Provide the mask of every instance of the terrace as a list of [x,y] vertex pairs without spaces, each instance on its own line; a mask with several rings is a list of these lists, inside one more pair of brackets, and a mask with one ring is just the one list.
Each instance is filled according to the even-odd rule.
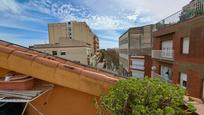
[[201,15],[204,14],[204,9],[203,7],[195,8],[197,9],[186,10],[185,6],[183,9],[173,14],[162,20],[157,23],[156,22],[156,26],[157,30],[163,29],[170,26],[183,22],[190,19]]

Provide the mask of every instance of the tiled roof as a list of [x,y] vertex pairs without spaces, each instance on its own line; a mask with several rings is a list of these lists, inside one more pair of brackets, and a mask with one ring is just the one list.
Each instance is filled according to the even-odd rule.
[[[26,61],[24,62],[29,61],[30,66],[36,66],[32,63],[34,63],[38,64],[39,68],[35,67],[28,67],[24,69],[25,73],[29,74],[36,78],[55,83],[56,81],[56,84],[71,88],[78,89],[76,88],[80,86],[75,87],[71,85],[68,85],[62,81],[57,81],[58,77],[55,78],[51,77],[52,76],[59,76],[55,74],[59,71],[63,71],[68,72],[70,73],[70,77],[72,77],[71,73],[77,74],[78,77],[79,75],[79,79],[89,79],[89,81],[96,83],[100,83],[100,87],[104,88],[107,84],[109,85],[113,84],[122,78],[118,77],[115,75],[99,70],[83,65],[64,59],[47,54],[37,51],[21,46],[4,41],[0,40],[0,52],[0,59],[0,67],[14,71],[21,72],[22,74],[24,66],[23,65],[18,68],[12,66],[18,63],[25,63],[21,62],[16,62],[11,60],[15,60],[11,57],[18,57]],[[54,69],[54,73],[52,73],[56,75],[52,75],[51,72],[41,71],[40,70],[42,66],[44,66],[50,69]],[[47,74],[47,72],[51,76],[48,76],[38,77],[38,76],[40,72]],[[79,87],[80,91],[83,91],[87,93],[91,93],[91,91],[92,90],[87,90],[82,88],[80,89]],[[97,95],[101,95],[96,93],[92,93],[92,94]],[[1,57],[1,55],[4,56],[4,53],[6,57]],[[32,68],[29,71],[28,68]],[[60,76],[59,78],[63,77],[64,76]],[[90,92],[86,92],[86,91],[90,91]],[[4,61],[6,60],[9,62]],[[64,78],[67,79],[67,77]],[[4,60],[1,59],[6,59]]]

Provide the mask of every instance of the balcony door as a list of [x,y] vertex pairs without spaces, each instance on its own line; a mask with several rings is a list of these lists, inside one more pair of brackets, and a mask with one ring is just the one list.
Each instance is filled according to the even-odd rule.
[[167,40],[169,41],[162,41],[162,49],[161,56],[165,58],[172,58],[173,57],[172,53],[173,55],[173,41],[171,40]]

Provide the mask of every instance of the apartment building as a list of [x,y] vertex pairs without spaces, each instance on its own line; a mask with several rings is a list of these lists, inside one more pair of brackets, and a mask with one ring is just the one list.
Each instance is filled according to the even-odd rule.
[[136,70],[132,70],[131,67],[131,56],[142,56],[146,55],[149,56],[151,55],[152,39],[152,33],[154,29],[154,25],[147,25],[147,26],[131,28],[126,31],[121,37],[120,35],[119,42],[119,62],[121,69],[122,72],[121,72],[123,76],[131,76],[136,74],[137,75],[136,73],[140,73],[144,78],[144,73],[141,73],[141,71]]
[[154,43],[152,54],[154,71],[158,74],[165,80],[179,85],[187,89],[188,94],[191,96],[199,98],[204,99],[204,44],[203,46],[204,40],[204,15],[202,15],[187,20],[185,21],[180,21],[176,24],[161,29],[159,28],[154,34]]
[[192,0],[190,3],[183,7],[181,15],[181,19],[184,20],[188,19],[193,17],[204,13],[204,0]]
[[93,42],[95,34],[91,31],[90,27],[84,22],[70,21],[71,22],[58,23],[54,23],[48,24],[49,41],[50,45],[51,44],[61,43],[59,42],[61,38],[73,39],[79,41],[86,43],[89,45],[93,46]]
[[88,25],[84,22],[80,22],[72,21],[69,22],[48,24],[49,42],[49,44],[37,44],[29,47],[38,50],[42,52],[48,53],[63,58],[79,62],[83,64],[89,65],[90,59],[91,55],[92,56],[98,51],[99,47],[99,40],[97,36],[93,33]]

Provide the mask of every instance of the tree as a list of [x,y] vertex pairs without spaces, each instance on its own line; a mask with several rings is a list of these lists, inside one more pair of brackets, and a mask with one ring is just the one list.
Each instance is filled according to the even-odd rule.
[[185,114],[187,110],[188,111],[195,111],[195,107],[190,104],[188,109],[186,110],[183,109],[184,103],[183,99],[184,99],[185,90],[182,88],[175,85],[170,84],[163,81],[158,78],[146,78],[142,79],[130,78],[128,79],[119,81],[116,85],[111,88],[110,89],[108,93],[102,96],[101,95],[100,101],[95,105],[97,105],[98,113],[100,115],[106,115],[107,113],[113,115],[170,115]]
[[102,58],[100,59],[104,60],[105,58],[106,64],[106,69],[108,69],[113,71],[116,70],[114,71],[118,70],[119,66],[119,52],[116,51],[116,49],[108,49],[106,50],[100,50],[100,51],[102,54]]

